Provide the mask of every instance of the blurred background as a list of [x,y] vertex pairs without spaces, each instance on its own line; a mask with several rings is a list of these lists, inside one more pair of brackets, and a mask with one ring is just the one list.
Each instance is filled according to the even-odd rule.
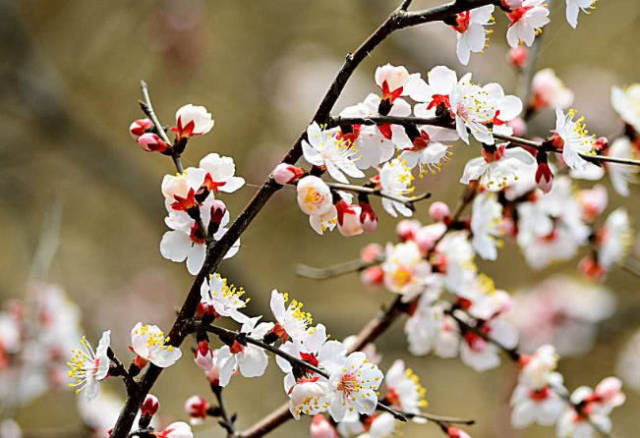
[[[225,199],[234,217],[306,125],[348,51],[356,48],[399,2],[386,0],[262,1],[209,2],[197,0],[150,1],[0,0],[0,225],[3,249],[0,253],[0,300],[23,299],[33,274],[34,259],[43,228],[50,228],[52,205],[60,206],[59,246],[48,268],[37,273],[39,278],[61,286],[81,310],[81,324],[89,339],[95,341],[103,329],[111,329],[114,349],[128,361],[129,329],[140,320],[168,329],[192,279],[183,265],[164,260],[157,249],[165,227],[160,181],[165,173],[173,173],[171,159],[142,151],[126,132],[130,122],[139,116],[139,80],[147,80],[160,120],[172,124],[175,110],[187,102],[207,106],[217,123],[211,134],[192,140],[182,160],[191,166],[210,151],[232,156],[248,186]],[[360,248],[372,240],[393,240],[395,222],[383,214],[377,234],[346,239],[335,233],[321,237],[313,232],[294,201],[294,190],[279,192],[243,236],[240,254],[223,264],[222,273],[247,289],[253,313],[267,312],[270,289],[278,288],[305,302],[305,307],[339,339],[354,333],[393,297],[384,290],[365,290],[356,274],[322,282],[295,277],[295,263],[324,266],[358,257]],[[633,0],[602,1],[591,15],[581,15],[579,28],[573,32],[564,19],[564,2],[556,1],[552,24],[545,29],[538,68],[551,67],[577,95],[573,106],[585,115],[591,129],[600,135],[617,136],[623,129],[609,105],[610,87],[640,81],[640,3]],[[426,385],[430,412],[472,417],[479,421],[470,431],[474,437],[555,437],[555,429],[532,427],[523,432],[510,429],[508,401],[515,377],[514,365],[506,360],[500,368],[480,375],[456,360],[408,356],[401,321],[378,341],[386,369],[396,357],[404,357]],[[498,15],[487,53],[473,55],[468,70],[455,59],[455,31],[442,24],[430,24],[396,33],[388,39],[358,68],[335,111],[375,91],[374,67],[389,62],[422,73],[441,63],[463,72],[469,70],[479,82],[495,80],[515,92],[516,74],[506,65],[506,24],[502,13]],[[617,301],[616,312],[593,332],[593,344],[560,361],[569,388],[594,384],[615,373],[618,359],[640,324],[639,278],[619,269],[612,272],[605,284]],[[83,436],[75,394],[65,390],[44,393],[13,413],[26,437]],[[225,393],[229,410],[239,412],[239,427],[247,426],[285,401],[280,372],[273,362],[261,380],[235,378]],[[164,373],[153,391],[161,400],[160,414],[166,419],[185,419],[183,402],[194,393],[211,398],[201,372],[187,359]],[[576,260],[539,272],[529,269],[513,243],[506,244],[497,263],[480,263],[480,269],[493,277],[498,287],[513,292],[528,288],[556,273],[576,274]],[[455,203],[463,188],[456,182],[473,149],[457,147],[453,158],[440,174],[420,180],[420,190],[431,191],[436,199]],[[613,413],[615,437],[636,437],[640,394],[627,387],[628,403]],[[637,188],[629,199],[622,199],[610,191],[610,210],[625,203],[633,219],[640,213]],[[279,428],[272,436],[303,436],[308,433],[309,418]],[[440,437],[437,427],[409,425],[402,429],[405,436]],[[554,124],[551,112],[537,116],[529,132],[543,134]],[[224,436],[211,420],[196,430],[196,436]],[[111,381],[102,386],[116,397],[123,397],[123,386]],[[640,347],[625,366],[640,371]],[[414,0],[414,10],[434,5],[436,1]],[[418,209],[417,218],[426,220],[426,202]]]

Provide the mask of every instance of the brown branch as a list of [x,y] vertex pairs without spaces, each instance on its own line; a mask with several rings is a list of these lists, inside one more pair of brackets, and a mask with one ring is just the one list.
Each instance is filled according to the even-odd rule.
[[389,194],[380,189],[364,186],[330,182],[326,182],[327,186],[333,189],[367,194],[367,195],[376,196],[398,202],[413,210],[414,208],[414,203],[431,198],[431,193],[424,193],[414,197],[409,197],[397,196]]

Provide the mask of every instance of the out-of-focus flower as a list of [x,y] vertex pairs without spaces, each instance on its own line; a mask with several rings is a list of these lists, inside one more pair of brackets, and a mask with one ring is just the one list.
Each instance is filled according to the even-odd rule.
[[196,425],[200,424],[207,418],[208,414],[207,412],[210,406],[210,405],[204,398],[200,396],[195,395],[188,398],[185,403],[185,411],[189,417],[191,425]]
[[611,102],[614,109],[618,112],[619,116],[637,132],[640,132],[640,84],[634,84],[623,89],[619,87],[613,86],[611,92]]
[[335,428],[324,416],[325,415],[317,414],[313,416],[310,428],[310,434],[311,438],[340,438]]
[[540,283],[529,291],[516,294],[514,298],[514,304],[509,317],[517,326],[521,333],[520,347],[525,351],[532,351],[545,344],[552,344],[560,355],[566,356],[585,353],[590,349],[597,330],[597,323],[611,316],[615,309],[615,298],[608,289],[596,284],[584,282],[564,276],[554,276]]
[[217,350],[211,350],[209,343],[205,340],[199,342],[195,352],[195,356],[194,360],[198,367],[203,370],[208,381],[212,384],[217,386],[219,385],[220,371],[216,362],[217,356]]
[[556,75],[552,69],[547,68],[537,72],[533,77],[532,84],[533,100],[531,104],[534,109],[549,108],[555,109],[556,108],[566,109],[573,103],[574,97],[574,93],[564,85],[564,84]]
[[571,27],[576,28],[578,23],[578,15],[581,10],[586,13],[588,13],[588,9],[590,9],[594,7],[597,0],[566,0],[566,18]]
[[154,433],[157,438],[193,438],[193,433],[190,426],[184,422],[173,422],[163,430],[159,432]]
[[526,63],[528,58],[528,49],[522,46],[518,46],[520,47],[512,48],[508,53],[508,59],[511,64],[518,69],[522,69]]
[[497,259],[497,248],[501,243],[499,240],[503,233],[501,227],[503,206],[497,201],[495,194],[489,192],[480,194],[474,199],[473,204],[471,222],[472,239],[471,243],[478,255],[484,259],[493,260]]
[[[611,163],[606,163],[605,165],[608,171],[613,187],[618,194],[625,197],[629,195],[629,183],[635,182],[639,171],[637,167],[623,164]],[[622,137],[615,140],[606,152],[606,155],[624,159],[638,159],[638,151],[627,137]]]

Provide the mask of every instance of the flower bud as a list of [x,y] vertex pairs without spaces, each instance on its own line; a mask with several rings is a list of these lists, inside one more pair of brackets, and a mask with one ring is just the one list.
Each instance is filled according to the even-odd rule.
[[370,263],[375,261],[383,256],[383,249],[381,245],[374,243],[372,243],[367,245],[362,249],[360,254],[361,260],[365,262]]
[[418,221],[412,220],[406,220],[406,219],[399,222],[396,227],[396,232],[399,237],[402,241],[413,240],[415,233],[419,230],[421,225]]
[[207,410],[209,409],[210,405],[205,399],[199,396],[195,395],[186,400],[185,405],[185,410],[190,419],[191,424],[200,424],[207,416]]
[[157,411],[159,407],[159,403],[158,399],[154,395],[148,394],[141,405],[140,409],[142,417],[152,417]]
[[372,232],[376,230],[378,226],[378,218],[372,208],[370,203],[366,202],[362,202],[359,204],[361,209],[360,218],[360,222],[364,231],[367,232]]
[[516,48],[513,48],[509,51],[508,56],[509,63],[515,68],[522,69],[525,65],[527,61],[528,55],[528,48],[521,46]]
[[371,286],[377,286],[382,284],[384,279],[384,272],[381,266],[377,265],[378,266],[373,266],[365,269],[361,272],[360,277],[361,281],[364,285]]
[[471,435],[470,435],[464,431],[456,427],[452,426],[451,426],[447,428],[447,433],[450,438],[471,438]]
[[338,214],[338,229],[341,234],[346,237],[349,237],[361,234],[363,231],[363,227],[360,221],[361,211],[360,207],[347,204],[343,199],[335,203]]
[[526,135],[527,129],[527,125],[525,121],[521,118],[517,117],[507,123],[509,127],[513,128],[513,135],[516,136],[522,136]]
[[281,163],[276,166],[273,172],[273,177],[276,182],[281,185],[289,184],[297,180],[306,174],[305,170],[301,168],[285,163]]
[[450,217],[450,210],[447,204],[443,202],[438,201],[434,202],[430,205],[428,213],[429,213],[430,217],[436,221],[443,221]]
[[607,138],[605,137],[599,137],[594,143],[594,149],[597,151],[602,151],[607,150],[609,146],[609,142]]
[[226,205],[221,201],[216,199],[212,202],[211,207],[211,221],[217,224],[221,222],[226,213]]
[[535,175],[535,180],[538,187],[539,188],[547,194],[552,188],[553,174],[549,166],[547,160],[547,156],[545,152],[539,151],[536,157],[537,158],[538,166]]
[[163,153],[169,149],[169,145],[160,138],[157,134],[153,133],[143,133],[137,140],[138,144],[146,151],[151,152],[159,152]]
[[339,435],[334,427],[324,416],[320,414],[315,414],[313,418],[310,428],[310,434],[311,438],[338,438]]
[[153,123],[150,119],[146,118],[144,119],[138,119],[132,122],[129,128],[130,134],[134,140],[138,140],[139,137],[146,133],[146,131],[153,127]]
[[321,215],[330,211],[333,205],[333,198],[330,189],[324,181],[317,177],[309,175],[302,178],[298,181],[297,188],[297,200],[300,208],[306,215]]

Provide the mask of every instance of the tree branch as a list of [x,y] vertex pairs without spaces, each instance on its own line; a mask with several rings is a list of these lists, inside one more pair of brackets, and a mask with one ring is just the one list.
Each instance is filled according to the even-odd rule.
[[[373,117],[353,117],[345,118],[341,117],[331,118],[327,126],[353,125],[355,124],[378,125],[393,124],[405,126],[422,125],[426,125],[437,126],[451,129],[455,129],[455,125],[451,121],[446,118],[441,118],[437,117],[431,118],[384,116],[377,116]],[[561,153],[562,151],[541,141],[535,141],[520,137],[497,134],[493,134],[494,137],[511,143],[552,152],[557,153]],[[636,166],[640,166],[640,160],[625,159],[621,158],[598,155],[594,155],[579,153],[582,158],[588,161],[595,163],[608,162]]]
[[[352,54],[348,54],[345,61],[316,111],[312,120],[322,124],[328,120],[331,111],[350,77],[362,61],[388,36],[395,30],[431,21],[437,21],[462,11],[492,3],[488,0],[466,0],[452,3],[416,13],[409,13],[399,9],[393,12]],[[200,286],[206,277],[217,268],[225,254],[246,229],[268,201],[282,186],[276,183],[272,178],[268,178],[230,227],[226,234],[218,241],[208,247],[204,264],[194,281],[169,333],[169,343],[178,348],[187,335],[187,327],[195,312],[200,299]],[[151,364],[141,380],[138,392],[129,395],[111,434],[110,438],[125,438],[131,429],[139,406],[163,370]],[[297,140],[282,160],[283,163],[293,164],[302,156],[301,143],[307,131],[301,133]]]

